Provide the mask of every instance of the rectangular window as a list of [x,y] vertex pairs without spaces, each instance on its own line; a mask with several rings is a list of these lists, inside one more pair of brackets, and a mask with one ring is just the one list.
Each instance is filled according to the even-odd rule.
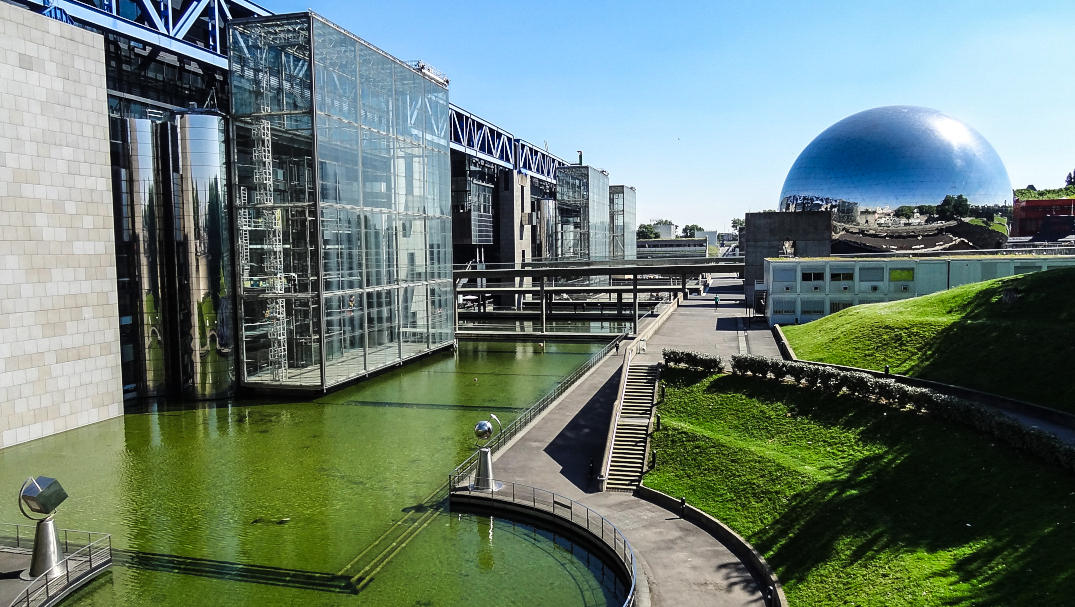
[[853,306],[854,305],[852,302],[842,301],[829,301],[829,314],[835,313]]
[[849,282],[854,280],[854,274],[852,269],[846,268],[832,268],[830,271],[830,281],[835,282]]
[[796,300],[792,298],[773,298],[773,314],[784,315],[796,315]]
[[859,268],[859,277],[861,282],[879,282],[883,280],[883,272],[884,268],[881,266],[868,266]]
[[814,315],[825,315],[825,300],[821,299],[803,299],[801,302],[802,316]]
[[810,271],[804,270],[801,275],[802,277],[802,281],[805,282],[824,281],[824,272],[820,271],[808,270]]
[[914,268],[890,268],[889,273],[889,282],[905,282],[914,280],[915,272]]
[[1040,271],[1042,267],[1035,265],[1015,265],[1013,275],[1030,273]]
[[784,268],[774,268],[773,273],[773,278],[774,282],[795,282],[796,269],[784,266]]

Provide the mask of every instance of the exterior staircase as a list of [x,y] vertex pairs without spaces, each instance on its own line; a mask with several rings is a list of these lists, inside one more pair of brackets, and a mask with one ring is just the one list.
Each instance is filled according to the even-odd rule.
[[625,384],[623,400],[612,446],[606,491],[633,491],[640,483],[646,460],[649,428],[655,402],[656,386],[659,375],[658,365],[630,364]]

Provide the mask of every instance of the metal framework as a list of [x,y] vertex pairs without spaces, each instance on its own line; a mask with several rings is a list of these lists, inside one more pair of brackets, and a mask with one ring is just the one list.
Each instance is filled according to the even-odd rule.
[[222,36],[228,22],[234,18],[272,15],[270,11],[248,0],[197,0],[188,4],[185,11],[172,12],[170,0],[134,0],[139,13],[133,20],[120,15],[120,3],[115,0],[100,0],[101,9],[94,2],[70,0],[24,0],[30,4],[40,8],[42,13],[65,22],[76,22],[115,32],[135,40],[164,48],[186,57],[226,69],[228,65],[225,48],[222,44]]
[[515,169],[515,158],[514,139],[511,134],[450,103],[451,144],[452,148],[481,158],[510,169]]
[[539,148],[524,140],[516,139],[517,151],[517,169],[521,172],[548,181],[554,185],[556,181],[556,170],[567,164],[564,160],[551,154],[547,151]]

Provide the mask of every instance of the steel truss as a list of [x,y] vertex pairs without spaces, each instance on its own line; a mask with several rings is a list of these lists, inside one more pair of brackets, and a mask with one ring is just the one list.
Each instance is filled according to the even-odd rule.
[[272,15],[270,11],[248,0],[197,0],[188,4],[186,10],[173,13],[170,0],[135,0],[140,14],[133,20],[120,16],[118,0],[103,0],[101,9],[92,3],[73,0],[23,0],[39,8],[46,15],[64,21],[90,25],[106,31],[111,31],[141,42],[164,48],[183,56],[222,68],[227,69],[226,45],[221,42],[227,23],[234,18]]

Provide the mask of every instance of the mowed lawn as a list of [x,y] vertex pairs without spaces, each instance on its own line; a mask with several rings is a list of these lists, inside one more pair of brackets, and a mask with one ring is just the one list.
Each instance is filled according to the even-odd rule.
[[882,370],[887,364],[893,372],[969,387],[1075,412],[1075,382],[1069,379],[1075,355],[1075,268],[1063,268],[976,283],[929,295],[899,301],[858,305],[803,325],[781,327],[799,359]]
[[1075,605],[1075,569],[1071,565],[1075,540],[1075,477],[959,426],[949,425],[919,413],[899,411],[852,397],[830,397],[786,384],[744,376],[705,376],[696,372],[668,368],[665,373],[666,394],[659,407],[663,428],[654,435],[658,466],[645,477],[645,484],[698,506],[733,527],[762,552],[778,573],[792,606],[897,605]]

